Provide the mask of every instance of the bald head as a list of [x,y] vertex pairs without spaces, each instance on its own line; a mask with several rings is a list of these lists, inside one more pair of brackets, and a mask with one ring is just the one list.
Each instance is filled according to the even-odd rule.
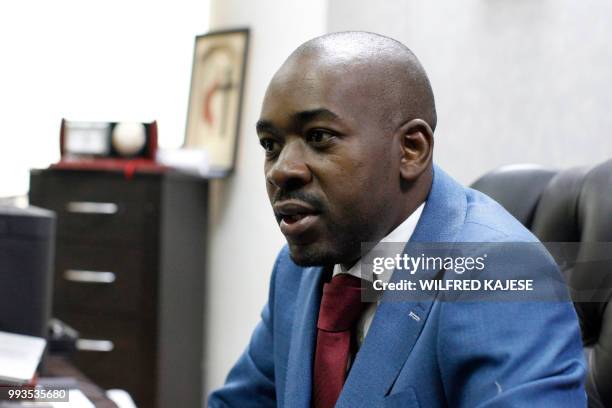
[[429,80],[420,62],[410,49],[396,40],[377,34],[366,32],[341,32],[320,36],[304,43],[293,52],[276,74],[272,82],[285,80],[288,76],[298,74],[304,79],[327,73],[352,81],[352,85],[362,94],[367,93],[371,101],[370,109],[379,115],[379,120],[387,126],[398,126],[405,122],[418,118],[428,123],[433,131],[436,126],[437,119],[433,93]]

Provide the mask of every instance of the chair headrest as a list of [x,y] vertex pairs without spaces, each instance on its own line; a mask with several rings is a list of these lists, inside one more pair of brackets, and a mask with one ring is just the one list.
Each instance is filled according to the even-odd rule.
[[586,175],[580,196],[578,217],[579,225],[582,231],[581,241],[586,242],[612,242],[612,159],[596,166]]
[[536,209],[531,230],[542,242],[579,242],[581,237],[581,229],[578,222],[579,200],[585,178],[590,169],[581,167],[561,171],[552,178],[543,191]]
[[546,168],[541,166],[529,164],[523,165],[514,165],[504,166],[494,170],[486,174],[474,182],[471,187],[488,195],[498,202],[516,218],[528,228],[532,227],[531,226],[538,201],[543,190],[557,171]]

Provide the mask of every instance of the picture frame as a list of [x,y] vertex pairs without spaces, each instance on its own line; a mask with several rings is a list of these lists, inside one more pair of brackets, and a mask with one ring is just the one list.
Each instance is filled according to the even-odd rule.
[[250,33],[248,27],[228,30],[216,31],[196,36],[195,40],[185,139],[184,148],[204,150],[207,154],[211,177],[222,177],[231,173],[235,166],[238,139],[243,100],[244,84]]

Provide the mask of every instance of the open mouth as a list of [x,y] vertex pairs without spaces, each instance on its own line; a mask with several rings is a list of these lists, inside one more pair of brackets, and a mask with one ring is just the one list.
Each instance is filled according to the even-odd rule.
[[292,224],[297,222],[310,214],[305,214],[301,214],[285,215],[281,215],[281,220],[287,224]]
[[305,202],[294,200],[289,200],[274,204],[274,210],[282,233],[288,237],[295,237],[303,234],[313,227],[316,222],[319,218],[319,212],[313,207]]

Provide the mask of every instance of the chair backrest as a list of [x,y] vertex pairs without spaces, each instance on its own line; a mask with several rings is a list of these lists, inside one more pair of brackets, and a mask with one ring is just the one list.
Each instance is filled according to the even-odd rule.
[[[471,186],[494,198],[534,233],[542,242],[577,242],[576,252],[577,260],[589,260],[589,262],[576,262],[561,267],[570,287],[579,319],[589,368],[586,384],[590,407],[612,407],[612,350],[612,308],[607,307],[612,295],[612,273],[610,269],[612,254],[601,262],[592,262],[602,257],[602,246],[593,243],[612,243],[612,159],[592,168],[574,168],[558,172],[535,166],[507,166],[491,172],[481,178]],[[592,299],[585,299],[585,289],[592,289]]]
[[541,166],[529,164],[519,164],[515,165],[504,166],[494,170],[484,175],[474,182],[471,187],[488,195],[505,207],[510,213],[528,228],[530,228],[532,223],[537,204],[544,189],[552,178],[557,172]]

